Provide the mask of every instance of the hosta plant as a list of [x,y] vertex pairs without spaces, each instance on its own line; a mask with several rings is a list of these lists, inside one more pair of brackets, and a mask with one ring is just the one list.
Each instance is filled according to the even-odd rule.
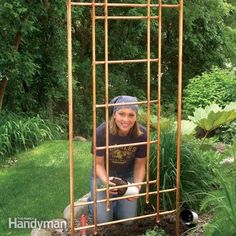
[[205,136],[207,136],[210,132],[223,125],[236,119],[236,102],[231,102],[230,104],[226,105],[223,109],[216,104],[212,104],[203,108],[199,108],[195,110],[194,115],[195,116],[188,116],[189,120],[193,121],[197,126],[205,131]]

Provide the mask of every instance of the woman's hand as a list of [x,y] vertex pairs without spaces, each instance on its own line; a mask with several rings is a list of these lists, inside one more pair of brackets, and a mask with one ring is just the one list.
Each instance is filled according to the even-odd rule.
[[[134,201],[138,199],[138,196],[133,196],[135,197],[130,197],[126,199],[129,201]],[[140,187],[138,186],[132,186],[136,188],[137,188],[137,195],[139,193],[140,189]]]
[[[109,185],[110,187],[114,187],[117,185],[113,182],[111,181],[116,177],[109,177]],[[110,193],[116,195],[114,194],[118,194],[118,193],[116,188],[112,189],[109,190]]]

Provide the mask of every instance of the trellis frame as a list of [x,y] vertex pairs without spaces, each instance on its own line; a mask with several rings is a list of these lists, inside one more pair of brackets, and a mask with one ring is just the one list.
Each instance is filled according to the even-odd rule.
[[[151,0],[147,0],[147,4],[123,3],[109,3],[108,0],[104,0],[104,3],[97,3],[93,0],[90,2],[75,2],[67,0],[67,35],[68,45],[67,49],[68,59],[68,100],[69,122],[69,149],[70,171],[70,207],[71,229],[71,235],[74,236],[76,231],[93,227],[95,235],[97,232],[97,227],[126,221],[156,216],[156,221],[159,222],[160,216],[168,214],[176,213],[176,235],[179,235],[179,213],[180,191],[180,159],[181,133],[182,79],[183,23],[183,0],[179,0],[177,4],[163,4],[162,0],[158,0],[158,4],[151,4]],[[72,16],[71,12],[73,7],[87,6],[92,8],[92,65],[93,89],[93,127],[94,159],[94,166],[96,166],[96,150],[101,149],[106,149],[106,158],[108,158],[109,148],[113,148],[108,143],[108,123],[109,115],[108,111],[109,107],[123,105],[118,103],[111,105],[109,103],[108,76],[109,64],[143,63],[147,62],[147,100],[128,104],[147,104],[147,142],[122,145],[122,147],[126,146],[147,144],[147,160],[146,181],[132,185],[146,185],[146,192],[138,194],[137,196],[146,196],[146,202],[149,203],[149,195],[156,194],[157,198],[164,192],[176,192],[176,209],[169,211],[160,212],[160,208],[158,199],[155,213],[136,217],[99,224],[97,222],[97,203],[106,201],[108,211],[110,202],[116,200],[126,198],[120,197],[109,200],[109,187],[107,184],[106,188],[97,190],[96,183],[96,178],[94,178],[94,201],[85,203],[74,204],[74,171],[73,148],[73,107],[72,64]],[[177,129],[177,150],[176,173],[176,187],[171,189],[160,190],[160,128],[161,106],[161,56],[162,18],[162,8],[175,8],[179,10],[179,27],[178,50],[178,98]],[[147,19],[147,59],[125,60],[109,60],[108,55],[108,20],[118,20]],[[74,207],[88,204],[94,204],[94,225],[75,228],[74,217]],[[106,133],[106,147],[96,148],[96,109],[100,107],[105,107]],[[105,61],[96,61],[95,38],[95,30],[96,20],[104,20],[105,36]],[[105,64],[105,104],[97,104],[96,97],[96,65]],[[108,7],[139,7],[147,9],[147,16],[108,16]],[[158,19],[158,58],[150,58],[150,19]],[[158,62],[158,96],[157,100],[150,100],[150,62]],[[149,164],[150,144],[157,144],[157,179],[149,181]],[[150,140],[150,104],[157,103],[158,112],[157,135],[157,140]],[[97,201],[97,191],[103,191],[106,190],[107,199]],[[104,7],[104,16],[96,16],[95,11],[96,7]],[[153,6],[158,8],[158,16],[150,16],[150,10]],[[149,188],[149,184],[156,184],[156,191],[150,193]],[[109,176],[109,162],[106,160],[106,165],[107,181]],[[96,168],[94,168],[94,176],[96,176]]]

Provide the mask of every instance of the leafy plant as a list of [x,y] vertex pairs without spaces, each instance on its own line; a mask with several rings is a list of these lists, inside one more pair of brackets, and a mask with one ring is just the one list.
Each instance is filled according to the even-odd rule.
[[[212,151],[204,152],[200,149],[198,143],[191,139],[187,138],[182,140],[181,153],[181,181],[180,185],[181,191],[181,201],[183,206],[194,209],[198,208],[202,199],[204,198],[204,194],[214,188],[216,185],[214,178],[214,169],[219,162],[218,154]],[[167,130],[161,133],[161,137],[160,141],[161,143],[160,178],[160,190],[176,187],[176,157],[177,153],[176,142],[176,131]],[[175,194],[171,193],[164,193],[160,195],[160,201],[161,209],[168,210],[175,208]],[[156,179],[156,146],[152,145],[151,147],[150,172],[150,179]],[[153,206],[157,205],[155,196],[150,201]],[[156,190],[154,186],[152,190]]]
[[228,181],[220,172],[217,172],[217,176],[219,180],[221,187],[220,192],[212,193],[214,194],[209,194],[207,198],[204,202],[201,208],[204,209],[211,209],[213,212],[213,220],[208,224],[206,228],[205,235],[214,236],[223,236],[225,235],[230,236],[234,236],[236,231],[236,203],[235,205],[236,199],[236,184],[235,180]]
[[189,119],[194,122],[197,126],[206,131],[205,137],[212,131],[221,126],[227,123],[236,119],[236,102],[232,102],[223,109],[221,108],[216,104],[214,104],[207,106],[204,109],[202,108],[195,109],[194,116],[189,116]]
[[[175,119],[174,117],[166,117],[162,116],[160,122],[160,127],[162,131],[175,129],[176,126]],[[151,108],[151,113],[149,118],[150,120],[150,127],[152,130],[156,130],[157,126],[158,119],[156,114],[154,113],[152,109]],[[139,109],[139,113],[138,118],[139,122],[145,126],[146,126],[147,122],[147,113],[146,109]]]
[[232,144],[234,142],[236,135],[236,120],[233,121],[228,123],[217,129],[216,130],[216,137],[218,137],[219,141],[226,143]]
[[34,147],[40,143],[45,140],[51,140],[60,136],[64,131],[58,126],[53,124],[46,120],[45,120],[38,116],[32,117],[28,117],[22,116],[12,113],[8,113],[2,112],[0,119],[0,159],[4,160],[5,158],[18,152],[22,150],[26,150],[26,149]]
[[145,234],[141,235],[144,236],[165,236],[167,235],[163,229],[161,229],[157,226],[155,226],[154,229],[148,229]]
[[191,135],[195,133],[196,131],[195,132],[196,124],[194,122],[187,120],[182,120],[181,123],[181,133],[184,135]]
[[201,76],[197,76],[191,79],[189,84],[186,87],[184,91],[183,103],[184,107],[184,113],[187,115],[191,115],[195,109],[201,107],[205,107],[213,103],[217,104],[221,107],[223,107],[231,102],[236,101],[236,72],[232,70],[226,69],[220,69],[216,68],[211,71],[203,73]]

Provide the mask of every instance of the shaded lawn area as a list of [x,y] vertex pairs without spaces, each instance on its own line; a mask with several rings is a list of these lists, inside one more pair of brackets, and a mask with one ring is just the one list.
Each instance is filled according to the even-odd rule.
[[[32,218],[40,220],[48,220],[63,217],[63,210],[69,203],[69,170],[68,141],[64,141],[60,140],[47,142],[33,149],[20,154],[16,156],[18,161],[13,166],[6,168],[0,170],[0,235],[16,235],[18,236],[29,235],[30,230],[20,229],[9,229],[8,224],[10,218]],[[79,198],[89,191],[89,172],[92,159],[90,152],[90,142],[74,142],[74,165],[75,199]]]

